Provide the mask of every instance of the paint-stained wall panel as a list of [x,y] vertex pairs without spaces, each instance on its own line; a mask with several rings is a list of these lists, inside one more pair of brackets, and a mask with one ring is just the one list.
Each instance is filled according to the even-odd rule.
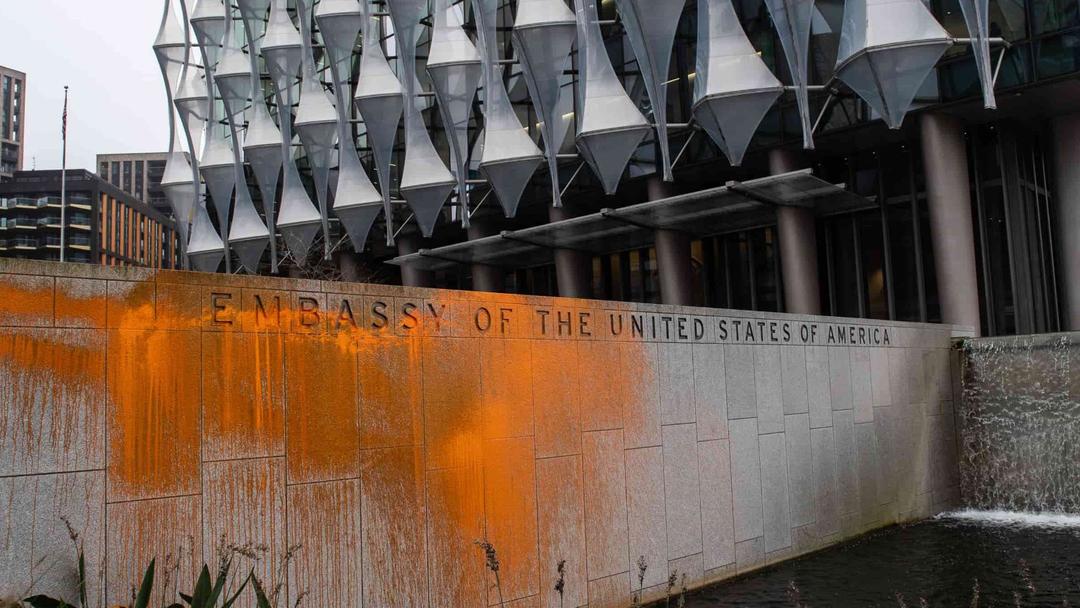
[[[353,284],[0,261],[0,369],[10,381],[0,384],[0,544],[0,583],[66,589],[74,553],[65,518],[85,543],[89,568],[102,579],[96,608],[126,602],[151,558],[169,576],[165,602],[191,587],[199,567],[231,552],[238,573],[253,568],[269,589],[280,587],[280,603],[326,607],[445,606],[544,608],[626,604],[643,557],[645,599],[661,599],[667,575],[676,568],[692,587],[830,544],[873,527],[929,514],[955,494],[958,480],[946,353],[953,328],[889,323],[718,311]],[[477,543],[490,540],[499,560],[498,586]],[[61,564],[43,576],[18,551],[29,544],[33,562]],[[564,560],[562,596],[555,588]]]

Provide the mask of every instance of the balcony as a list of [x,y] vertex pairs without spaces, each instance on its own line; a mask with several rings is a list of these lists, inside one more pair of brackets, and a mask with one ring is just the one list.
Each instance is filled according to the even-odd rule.
[[27,198],[19,197],[20,198],[8,199],[14,201],[14,208],[23,209],[31,209],[35,210],[39,208],[38,199]]
[[[67,243],[67,247],[73,249],[89,251],[91,247],[91,240],[88,236],[72,236],[66,237]],[[61,238],[58,236],[47,236],[44,241],[44,247],[51,249],[59,249],[61,246]]]
[[23,217],[10,218],[7,222],[7,227],[10,229],[35,230],[38,228],[38,221],[35,219],[23,216]]
[[46,196],[38,199],[38,207],[47,207],[61,208],[61,198],[58,196]]
[[68,227],[79,230],[91,230],[91,217],[83,214],[72,214],[68,220]]
[[71,195],[67,197],[68,205],[70,207],[89,211],[93,209],[93,202],[92,198],[84,195]]
[[8,249],[13,250],[19,250],[26,251],[39,249],[40,243],[39,239],[34,238],[18,237],[17,238],[8,240]]

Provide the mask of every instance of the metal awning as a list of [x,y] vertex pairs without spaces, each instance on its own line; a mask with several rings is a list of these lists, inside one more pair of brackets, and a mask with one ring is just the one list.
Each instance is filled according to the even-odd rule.
[[407,265],[424,270],[446,270],[461,264],[483,264],[513,269],[536,267],[552,263],[554,249],[576,250],[591,254],[603,254],[651,246],[654,242],[656,229],[681,231],[697,237],[713,236],[772,222],[772,210],[777,206],[799,206],[813,209],[819,206],[863,206],[869,201],[844,189],[843,185],[831,184],[814,176],[807,169],[744,182],[732,182],[724,186],[633,205],[617,209],[606,209],[592,214],[432,249],[422,249],[416,253],[395,258],[387,263],[402,266]]

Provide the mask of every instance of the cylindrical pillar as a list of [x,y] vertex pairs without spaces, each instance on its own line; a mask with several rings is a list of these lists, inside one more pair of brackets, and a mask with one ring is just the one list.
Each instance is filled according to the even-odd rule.
[[[796,314],[821,315],[820,284],[818,270],[818,258],[815,217],[812,210],[794,206],[782,206],[777,208],[777,226],[784,295],[784,307],[786,312]],[[798,170],[802,164],[799,154],[791,150],[773,149],[769,156],[770,175],[777,175]]]
[[[559,296],[577,298],[586,298],[591,297],[591,289],[588,278],[588,267],[590,260],[586,254],[579,251],[564,249],[554,249],[554,258]],[[571,217],[564,204],[562,208],[549,207],[549,220],[553,222],[565,220]]]
[[[434,287],[434,276],[431,271],[423,270],[409,264],[401,266],[401,273],[402,285],[408,287]],[[409,255],[419,251],[420,236],[415,233],[403,233],[396,238],[396,242],[399,256]]]
[[689,235],[679,231],[659,229],[655,231],[655,241],[661,297],[662,304],[686,306],[693,305],[693,276],[691,262],[691,240]]
[[[693,279],[690,235],[683,232],[664,229],[656,229],[654,237],[661,297],[662,304],[687,306],[693,304]],[[663,182],[658,175],[647,181],[648,200],[653,201],[668,198],[674,194],[670,184]]]
[[1063,329],[1080,331],[1080,113],[1055,118],[1052,123],[1054,143],[1055,195],[1056,205],[1057,283],[1059,287]]
[[[495,266],[484,264],[471,264],[472,287],[474,291],[487,292],[502,292],[505,288],[505,274],[503,270]],[[489,220],[478,218],[473,218],[467,232],[469,240],[474,240],[489,236],[495,232]]]
[[952,116],[929,112],[922,115],[920,122],[923,163],[927,185],[928,207],[942,318],[944,322],[971,327],[977,333],[981,333],[981,321],[975,247],[967,156],[962,123]]
[[342,282],[360,282],[363,272],[359,254],[350,250],[348,251],[340,251],[335,255],[341,277]]

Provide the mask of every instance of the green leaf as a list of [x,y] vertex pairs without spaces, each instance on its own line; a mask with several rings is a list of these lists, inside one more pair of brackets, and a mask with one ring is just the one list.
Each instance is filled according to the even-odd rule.
[[273,608],[270,603],[260,582],[254,573],[254,569],[253,568],[249,576],[249,577],[252,582],[256,595],[257,603],[258,608]]
[[223,566],[219,571],[214,585],[204,604],[204,608],[215,608],[217,604],[226,583],[228,577],[228,573],[231,567],[231,561],[226,561]]
[[82,547],[80,545],[78,557],[78,584],[81,608],[89,608],[87,600],[87,585],[86,580],[85,557]]
[[150,561],[150,563],[145,573],[133,608],[148,608],[150,603],[150,597],[154,583],[154,576],[156,559]]
[[68,604],[62,601],[43,595],[30,596],[21,601],[28,604],[33,608],[68,608]]
[[197,581],[196,586],[189,602],[192,608],[208,608],[207,600],[212,590],[211,585],[210,575],[208,567],[204,565]]
[[186,603],[190,605],[192,602],[192,597],[181,592],[179,594],[182,600]]
[[182,604],[178,603],[174,603],[170,605],[166,608],[185,608]]
[[237,590],[234,595],[227,599],[221,608],[230,608],[234,604],[251,580],[253,576],[253,573],[246,578]]

